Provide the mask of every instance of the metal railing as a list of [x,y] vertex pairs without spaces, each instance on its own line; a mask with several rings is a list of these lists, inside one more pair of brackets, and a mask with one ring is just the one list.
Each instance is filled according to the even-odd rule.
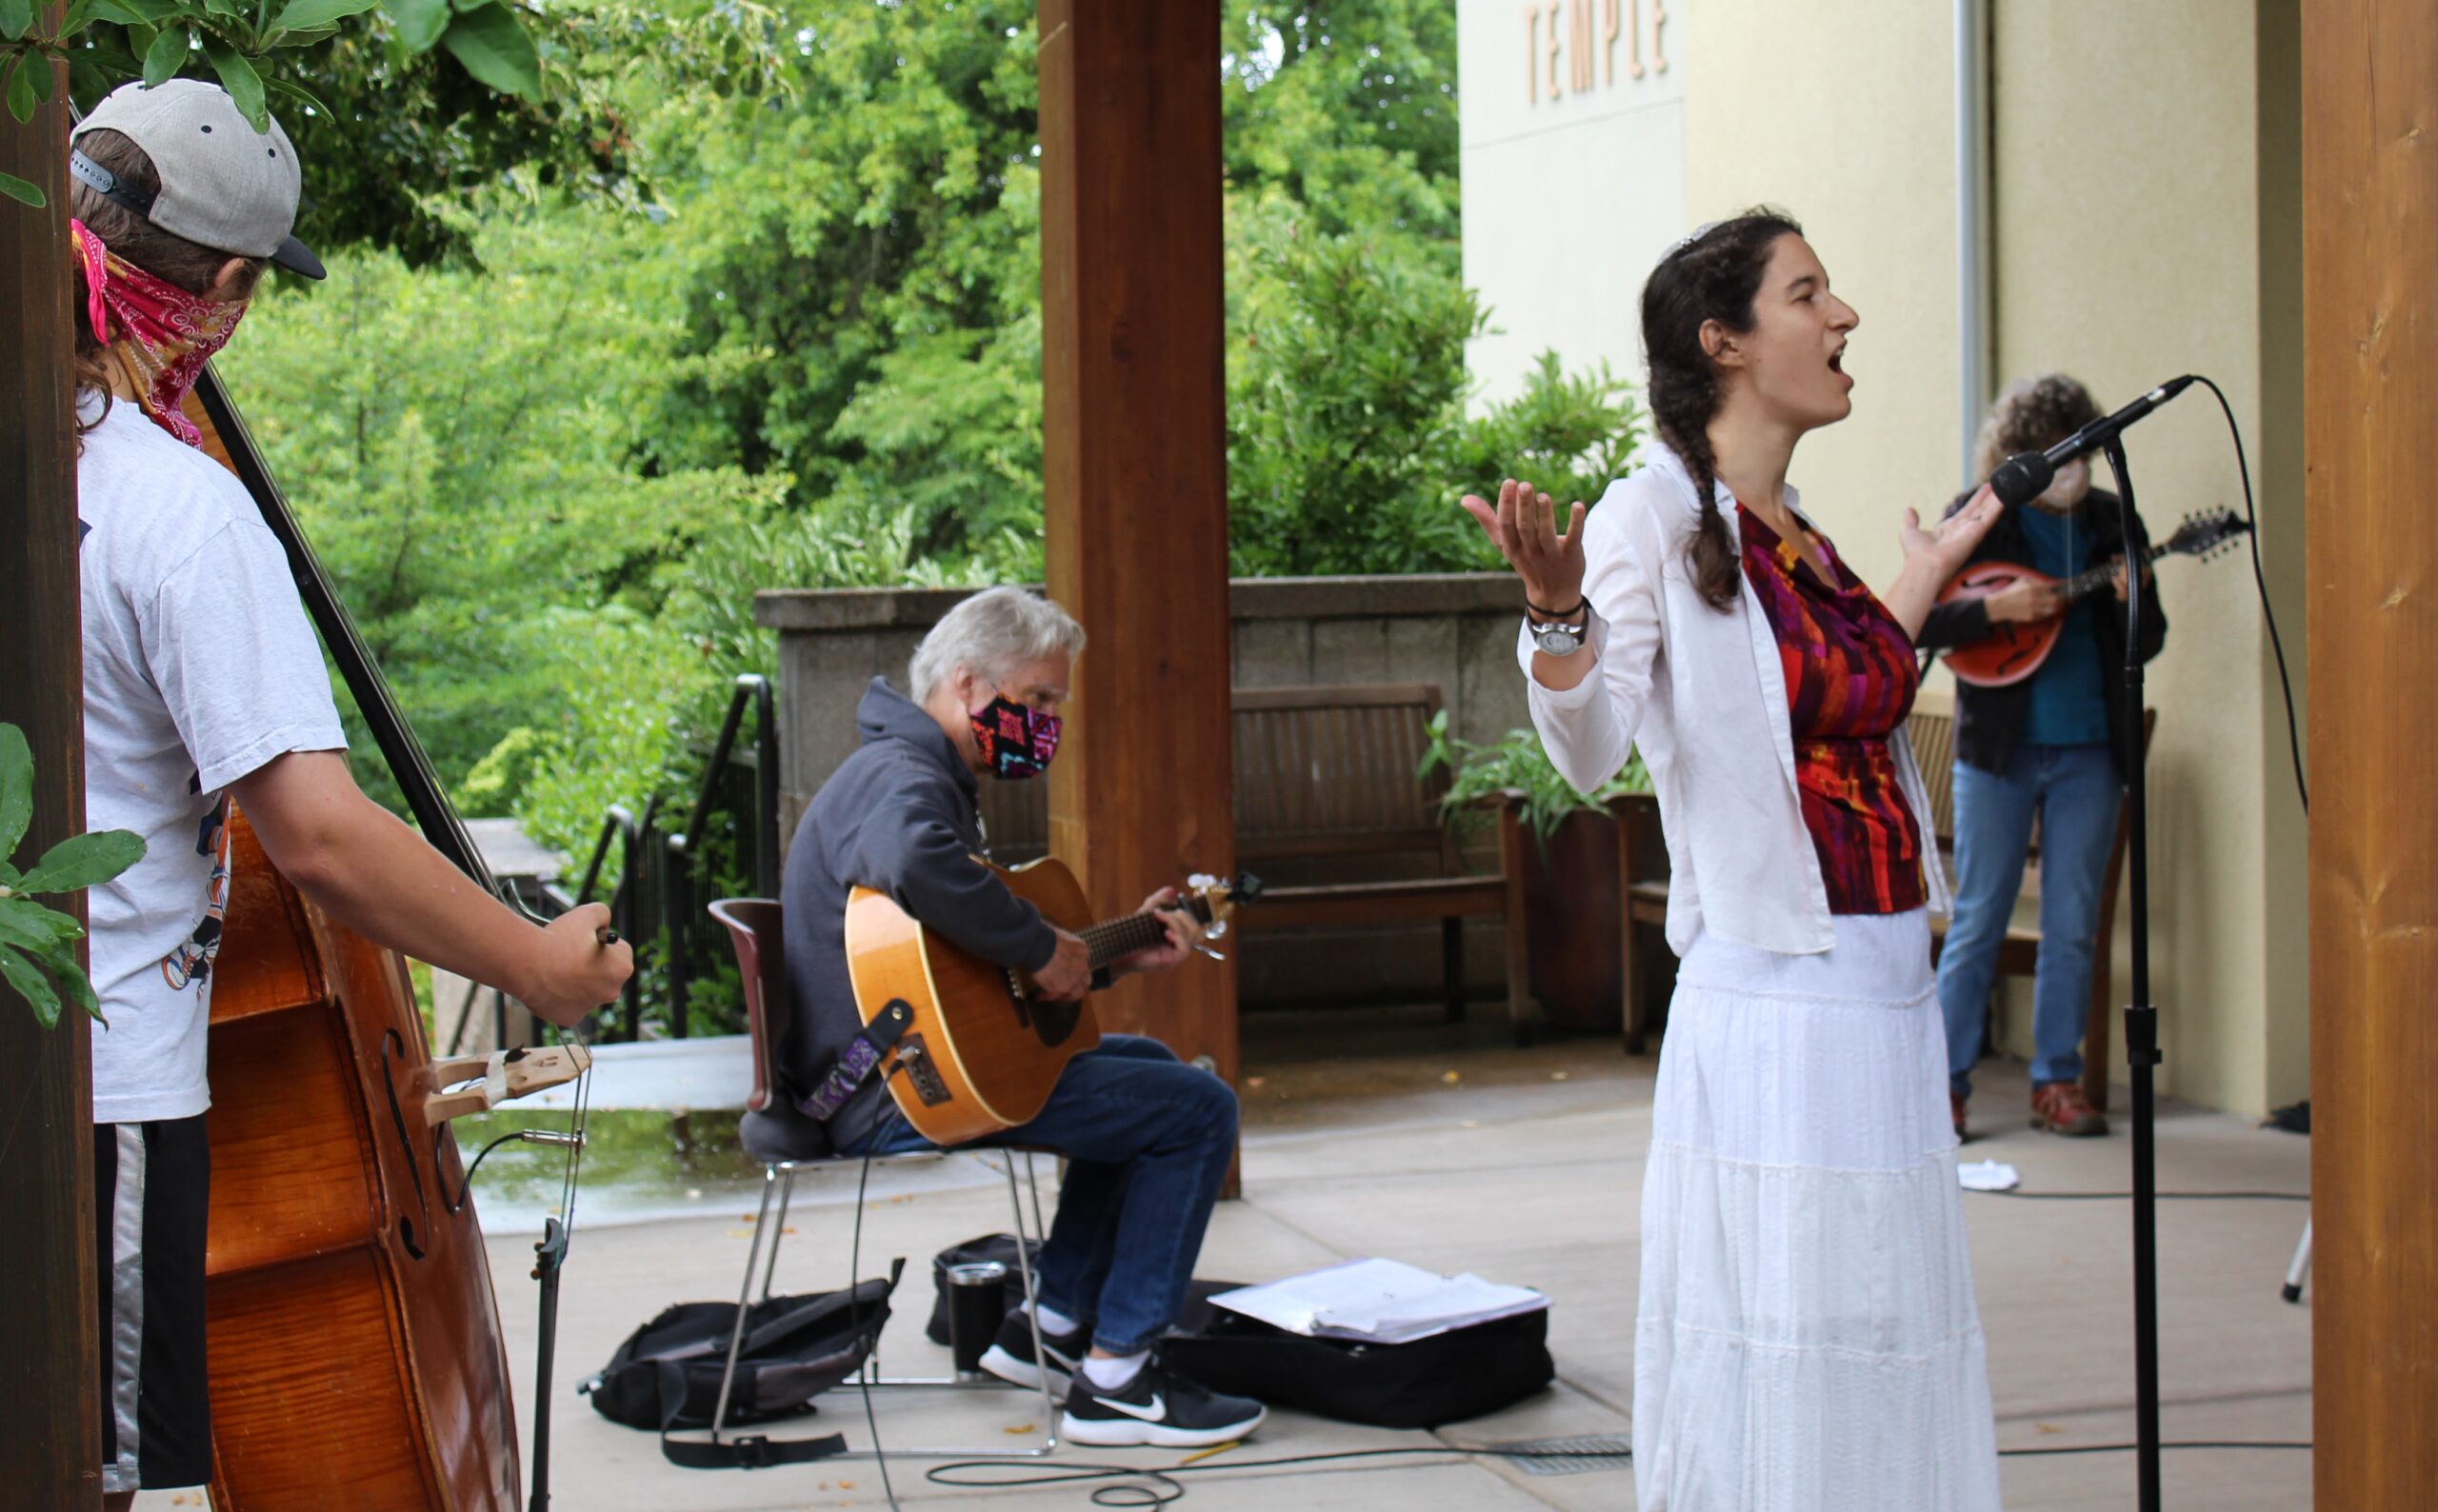
[[[749,827],[753,883],[758,896],[776,897],[779,888],[778,739],[773,694],[766,678],[755,673],[738,676],[695,796],[680,826],[660,829],[661,801],[655,796],[639,817],[621,805],[609,807],[571,905],[592,901],[601,884],[611,841],[620,842],[619,864],[610,900],[614,926],[641,951],[662,947],[669,1032],[679,1039],[689,1033],[689,1003],[702,938],[709,927],[695,899],[704,837],[713,816],[722,810],[721,789],[739,767],[750,773]],[[616,1032],[604,1038],[634,1040],[641,1030],[641,961],[637,974],[628,982]],[[740,747],[738,738],[749,705],[756,717],[752,742]]]

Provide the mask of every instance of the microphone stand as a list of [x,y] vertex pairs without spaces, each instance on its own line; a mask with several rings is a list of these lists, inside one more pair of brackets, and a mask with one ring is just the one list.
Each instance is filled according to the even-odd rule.
[[[2147,749],[2143,738],[2145,678],[2138,633],[2145,589],[2128,528],[2126,546],[2126,657],[2123,671],[2123,730],[2130,754],[2126,782],[2131,875],[2130,912],[2131,994],[2125,1010],[2125,1047],[2131,1092],[2133,1250],[2137,1412],[2137,1488],[2140,1512],[2157,1512],[2162,1505],[2153,1072],[2164,1058],[2157,1046],[2157,1011],[2149,990],[2148,852],[2146,822]],[[2128,460],[2119,434],[2103,444],[2128,526],[2137,516]]]

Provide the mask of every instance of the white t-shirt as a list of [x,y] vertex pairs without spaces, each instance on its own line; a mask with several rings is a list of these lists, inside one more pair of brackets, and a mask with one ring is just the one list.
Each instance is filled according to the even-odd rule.
[[323,661],[282,549],[244,487],[213,460],[158,429],[132,402],[120,401],[84,440],[78,468],[88,828],[133,830],[148,846],[141,862],[90,893],[91,979],[107,1024],[91,1033],[93,1120],[100,1124],[184,1119],[207,1110],[206,1042],[210,975],[226,896],[225,788],[287,751],[345,748]]

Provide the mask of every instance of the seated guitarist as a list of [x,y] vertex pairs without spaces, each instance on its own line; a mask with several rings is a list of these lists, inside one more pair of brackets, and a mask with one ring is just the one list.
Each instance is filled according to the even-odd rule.
[[[2034,992],[2031,1124],[2036,1129],[2074,1137],[2105,1135],[2108,1123],[2082,1093],[2080,1044],[2089,996],[2100,894],[2113,843],[2127,764],[2138,735],[2122,727],[2120,680],[2126,650],[2123,610],[2087,597],[2070,607],[2048,658],[2029,678],[2002,687],[1957,684],[1953,803],[1958,886],[1936,978],[1949,1039],[1950,1108],[1959,1139],[1965,1135],[1970,1069],[1979,1057],[1997,956],[2018,894],[2035,815],[2041,838],[2040,935]],[[2148,540],[2138,514],[2128,517],[2115,495],[2090,487],[2088,464],[2069,463],[2029,506],[2003,514],[1969,559],[2016,563],[2060,580],[2124,554],[2128,535],[2146,549]],[[2016,382],[1995,403],[1977,442],[1976,473],[1985,482],[2006,457],[2056,444],[2102,413],[2082,384],[2062,373]],[[2055,619],[2058,595],[2044,586],[2020,582],[1984,599],[1963,599],[1932,607],[1916,644],[1925,652],[1965,646],[1988,637],[1993,623]],[[2155,594],[2145,590],[2138,637],[2143,662],[2158,655],[2167,627]]]
[[[924,639],[909,664],[910,698],[875,677],[858,708],[863,745],[827,780],[804,814],[787,859],[783,894],[786,959],[795,1009],[793,1033],[778,1052],[796,1093],[818,1084],[863,1024],[849,984],[844,934],[847,899],[858,885],[888,894],[919,923],[972,955],[1027,972],[1041,997],[1073,1002],[1095,985],[1083,940],[1047,922],[974,859],[984,850],[977,781],[1037,776],[1051,760],[1083,628],[1059,606],[1026,590],[999,587],[960,603]],[[1245,1438],[1266,1416],[1259,1403],[1209,1391],[1153,1360],[1152,1345],[1176,1318],[1236,1142],[1239,1105],[1229,1086],[1149,1039],[1113,1035],[1069,1064],[1038,1118],[989,1142],[1056,1149],[1069,1160],[1057,1211],[1038,1263],[1038,1319],[1045,1358],[1036,1358],[1029,1320],[1012,1313],[982,1364],[1004,1379],[1064,1396],[1062,1438],[1094,1445],[1203,1446]],[[880,1079],[870,1078],[828,1121],[832,1144],[845,1153],[890,1153],[932,1147],[898,1116]],[[1111,963],[1107,974],[1172,969],[1188,956],[1189,935],[1172,919],[1169,944]],[[1145,903],[1146,911],[1175,901],[1166,888]]]

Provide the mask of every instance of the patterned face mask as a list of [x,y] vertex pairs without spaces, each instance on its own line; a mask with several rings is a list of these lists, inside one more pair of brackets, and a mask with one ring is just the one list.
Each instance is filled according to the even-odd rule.
[[969,717],[980,749],[993,777],[1003,780],[1022,780],[1041,774],[1053,759],[1059,741],[1063,723],[1059,716],[1011,701],[1001,692],[980,710],[970,712]]
[[124,351],[133,373],[139,406],[155,424],[188,445],[202,448],[201,430],[183,413],[183,405],[208,360],[227,344],[248,307],[245,301],[216,302],[180,288],[110,252],[101,240],[79,221],[70,221],[71,244],[85,273],[88,297],[87,316],[96,338]]

